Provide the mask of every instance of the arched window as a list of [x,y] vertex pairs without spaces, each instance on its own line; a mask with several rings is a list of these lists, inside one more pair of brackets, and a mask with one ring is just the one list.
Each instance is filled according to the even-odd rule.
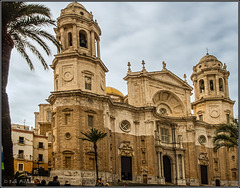
[[68,34],[68,45],[71,46],[72,46],[72,33],[70,31]]
[[86,32],[82,30],[82,31],[79,32],[79,39],[80,47],[84,47],[87,48],[87,36]]
[[219,78],[219,91],[223,91],[223,82],[222,78]]
[[210,80],[210,90],[213,91],[214,90],[213,81],[214,80]]
[[204,85],[204,80],[200,80],[199,83],[200,94],[201,93],[203,93],[205,88]]

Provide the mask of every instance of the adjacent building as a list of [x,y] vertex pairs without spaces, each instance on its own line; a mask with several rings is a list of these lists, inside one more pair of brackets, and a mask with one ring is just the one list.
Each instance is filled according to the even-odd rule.
[[33,129],[29,129],[29,126],[23,125],[13,124],[12,127],[12,135],[13,147],[14,167],[14,171],[25,171],[29,173],[31,173],[38,174],[39,169],[42,170],[40,169],[47,171],[48,169],[48,137],[41,135],[37,135],[35,134]]
[[[40,134],[50,136],[49,145],[51,149],[48,154],[51,159],[51,175],[58,175],[62,184],[66,179],[73,185],[95,185],[95,165],[92,143],[80,140],[81,131],[86,131],[93,127],[107,133],[107,137],[98,143],[99,168],[99,175],[104,182],[114,182],[123,181],[135,183],[170,185],[188,185],[192,186],[207,185],[220,185],[224,186],[237,185],[238,181],[238,148],[228,150],[222,147],[217,153],[213,152],[213,144],[212,139],[219,124],[232,122],[234,101],[229,98],[228,78],[229,74],[225,64],[212,55],[207,54],[194,66],[192,75],[193,87],[187,83],[185,75],[183,80],[167,69],[167,64],[163,62],[162,69],[154,72],[148,72],[145,67],[146,62],[142,61],[142,70],[135,72],[131,70],[131,63],[128,64],[128,70],[124,79],[127,83],[129,93],[125,96],[115,88],[106,87],[105,75],[108,70],[102,61],[100,55],[100,42],[101,30],[96,20],[94,22],[92,12],[88,12],[83,5],[76,2],[70,4],[62,10],[55,29],[56,37],[62,45],[62,50],[56,54],[51,66],[54,72],[54,89],[47,100],[49,104],[41,104],[39,113],[35,113],[36,117],[36,131]],[[190,98],[194,88],[195,101],[191,103]]]

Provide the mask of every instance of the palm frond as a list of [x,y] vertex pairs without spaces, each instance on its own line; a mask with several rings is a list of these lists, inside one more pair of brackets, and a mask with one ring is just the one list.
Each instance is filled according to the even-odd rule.
[[16,34],[15,34],[13,35],[12,35],[14,39],[15,43],[15,45],[16,49],[27,62],[30,68],[30,70],[34,70],[34,66],[33,66],[32,62],[26,52],[25,46],[22,41],[24,40],[22,39],[21,38],[21,37]]
[[19,17],[26,16],[37,15],[35,14],[43,15],[49,18],[51,17],[50,9],[47,7],[43,5],[37,4],[24,4],[26,3],[22,4],[21,8],[18,13]]
[[234,118],[231,124],[223,124],[218,127],[216,131],[216,135],[217,136],[213,137],[214,150],[215,152],[222,147],[227,147],[228,149],[232,147],[238,146],[238,120]]

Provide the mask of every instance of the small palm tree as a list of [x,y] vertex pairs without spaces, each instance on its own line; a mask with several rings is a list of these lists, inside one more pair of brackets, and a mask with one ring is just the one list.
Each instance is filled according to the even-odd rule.
[[238,119],[233,119],[233,122],[230,124],[223,124],[218,127],[216,131],[216,135],[217,136],[213,137],[214,149],[215,153],[219,148],[226,146],[225,147],[229,148],[228,149],[233,147],[238,146]]
[[24,174],[26,173],[22,172],[17,171],[14,176],[14,180],[16,180],[16,185],[18,186],[22,185],[26,185],[26,180],[29,178]]
[[96,164],[96,175],[98,181],[98,164],[97,155],[98,157],[97,148],[97,142],[105,137],[108,134],[97,130],[98,129],[91,128],[89,131],[85,132],[80,132],[87,138],[80,138],[81,140],[85,140],[93,143],[94,147],[94,151]]
[[42,29],[44,26],[55,25],[55,22],[51,18],[50,10],[46,7],[42,5],[34,4],[28,4],[24,2],[6,2],[8,1],[0,3],[2,4],[2,135],[4,135],[2,142],[5,168],[4,174],[7,181],[13,180],[14,176],[13,153],[12,148],[13,146],[11,136],[11,122],[8,97],[6,90],[7,85],[11,53],[14,47],[21,54],[28,64],[31,70],[35,69],[34,68],[33,64],[27,53],[26,49],[29,49],[31,53],[37,56],[37,57],[43,65],[44,69],[48,69],[48,65],[39,51],[30,41],[34,41],[41,46],[48,56],[52,53],[46,43],[42,38],[49,40],[59,48],[60,48],[60,45],[55,38],[55,37]]

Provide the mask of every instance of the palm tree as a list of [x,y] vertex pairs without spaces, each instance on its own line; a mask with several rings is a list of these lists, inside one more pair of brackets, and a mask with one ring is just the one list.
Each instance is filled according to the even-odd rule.
[[14,180],[16,181],[16,186],[26,185],[26,180],[28,179],[27,174],[26,176],[24,172],[21,172],[17,171],[14,176]]
[[91,128],[89,131],[85,132],[80,132],[85,136],[87,137],[85,138],[80,138],[81,140],[85,140],[93,143],[94,147],[94,151],[96,164],[96,175],[97,179],[95,180],[98,180],[98,164],[97,155],[98,157],[97,148],[97,142],[105,137],[108,134],[97,130],[98,129]]
[[30,68],[30,70],[34,70],[34,67],[26,51],[28,48],[39,59],[45,69],[48,69],[48,66],[41,54],[35,46],[28,39],[35,41],[43,48],[47,55],[51,55],[51,51],[47,45],[42,38],[49,40],[59,49],[60,45],[55,38],[55,37],[42,29],[43,26],[54,25],[55,22],[51,18],[50,10],[46,7],[42,5],[34,4],[27,4],[24,2],[2,2],[2,135],[4,135],[2,140],[4,164],[5,168],[5,174],[6,181],[10,182],[14,177],[13,154],[12,148],[11,129],[11,123],[9,105],[8,96],[6,90],[7,85],[11,53],[13,48],[16,48],[17,50],[27,62]]
[[216,135],[217,136],[213,137],[214,149],[215,152],[220,148],[224,146],[228,148],[228,149],[233,147],[238,146],[238,119],[233,119],[233,122],[230,124],[223,124],[218,127],[216,131]]

